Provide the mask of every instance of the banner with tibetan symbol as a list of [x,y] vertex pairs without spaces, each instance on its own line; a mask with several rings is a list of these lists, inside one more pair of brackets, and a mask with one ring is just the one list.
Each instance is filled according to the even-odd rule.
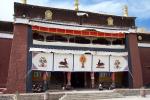
[[53,54],[49,53],[45,53],[33,52],[32,55],[32,70],[48,71],[52,71],[53,65]]
[[128,71],[128,57],[126,56],[110,56],[110,72],[119,72]]
[[91,65],[92,61],[92,57],[93,56],[84,54],[82,55],[74,55],[74,71],[79,72],[91,72],[91,70],[92,66],[91,68],[92,64]]
[[93,57],[93,63],[92,70],[95,72],[109,72],[109,56],[105,56],[95,55]]
[[54,71],[64,71],[67,72],[65,71],[70,72],[73,70],[73,54],[59,54],[55,53],[54,56]]

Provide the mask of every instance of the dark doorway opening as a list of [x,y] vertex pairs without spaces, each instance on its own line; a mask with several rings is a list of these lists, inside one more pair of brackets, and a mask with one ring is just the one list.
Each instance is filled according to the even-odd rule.
[[82,72],[74,72],[73,74],[72,72],[71,83],[73,88],[84,88],[84,79],[85,81],[84,77],[84,73]]
[[129,78],[129,72],[124,72],[123,74],[123,78],[122,82],[123,88],[129,88],[129,81],[130,83]]
[[129,76],[128,72],[116,72],[115,75],[115,79],[116,87],[119,88],[128,88],[129,86],[129,78],[128,74]]

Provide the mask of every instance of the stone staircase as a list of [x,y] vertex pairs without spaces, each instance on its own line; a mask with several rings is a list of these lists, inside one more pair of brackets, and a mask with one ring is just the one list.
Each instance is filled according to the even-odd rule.
[[96,100],[103,99],[118,98],[123,98],[124,96],[118,93],[110,92],[101,92],[97,93],[68,93],[66,94],[61,98],[58,100]]

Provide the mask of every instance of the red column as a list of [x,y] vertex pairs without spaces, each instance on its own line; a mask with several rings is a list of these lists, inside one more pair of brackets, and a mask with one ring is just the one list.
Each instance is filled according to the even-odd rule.
[[87,87],[87,82],[86,71],[84,74],[84,86]]
[[63,73],[64,77],[64,84],[63,84],[65,87],[66,83],[66,72]]
[[114,82],[115,84],[115,72],[113,72],[111,76],[113,84]]
[[95,84],[94,79],[95,79],[94,76],[94,72],[91,72],[91,86],[93,89]]
[[71,72],[68,72],[67,75],[67,85],[70,86],[71,86]]

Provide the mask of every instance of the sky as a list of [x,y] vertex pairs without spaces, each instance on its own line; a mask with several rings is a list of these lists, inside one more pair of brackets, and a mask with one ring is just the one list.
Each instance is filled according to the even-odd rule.
[[[95,12],[99,13],[103,13],[117,15],[123,15],[123,10],[122,10],[124,5],[127,5],[128,7],[129,16],[136,17],[136,26],[139,27],[145,28],[147,29],[145,30],[150,32],[150,0],[79,0],[79,10]],[[30,4],[43,6],[50,7],[60,8],[69,9],[74,9],[74,0],[27,0],[27,3]],[[13,21],[13,17],[14,11],[13,12],[14,2],[21,2],[21,0],[0,0],[2,1],[0,4],[0,12],[1,12],[0,16],[0,20],[7,21]]]

